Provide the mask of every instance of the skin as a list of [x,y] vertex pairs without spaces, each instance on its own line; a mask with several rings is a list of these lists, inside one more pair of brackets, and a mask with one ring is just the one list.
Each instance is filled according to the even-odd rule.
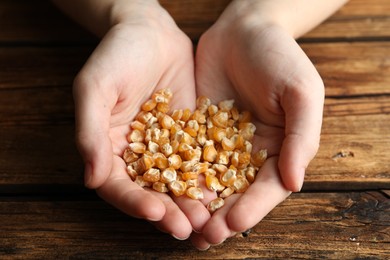
[[[146,219],[152,223],[160,230],[180,239],[190,238],[196,248],[203,250],[255,225],[275,207],[293,192],[299,191],[303,184],[305,169],[318,150],[324,98],[324,89],[322,81],[313,65],[294,40],[312,28],[340,7],[346,1],[338,0],[321,1],[301,0],[288,1],[276,0],[235,0],[229,5],[214,25],[201,36],[194,59],[192,44],[188,37],[179,29],[166,11],[154,0],[113,1],[73,0],[66,1],[56,0],[56,4],[82,25],[103,38],[74,81],[74,95],[76,114],[76,136],[79,149],[85,163],[85,183],[88,188],[95,189],[102,198],[130,216]],[[196,97],[202,95],[210,97],[213,102],[234,98],[238,107],[252,112],[254,122],[257,128],[254,149],[267,148],[269,156],[254,182],[244,194],[235,194],[226,199],[225,206],[210,216],[205,206],[216,194],[206,191],[206,198],[200,202],[184,197],[175,197],[140,188],[128,176],[121,156],[127,144],[126,135],[129,131],[129,125],[136,115],[141,105],[156,90],[167,87],[173,91],[172,108],[194,108]]]

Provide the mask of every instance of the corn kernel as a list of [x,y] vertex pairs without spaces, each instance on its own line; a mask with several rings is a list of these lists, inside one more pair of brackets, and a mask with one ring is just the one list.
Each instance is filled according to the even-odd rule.
[[160,169],[161,170],[165,169],[169,167],[169,163],[167,158],[166,157],[163,153],[157,153],[153,154],[153,159],[156,167]]
[[265,149],[261,150],[257,151],[259,152],[253,154],[251,158],[251,163],[256,167],[261,167],[263,165],[267,158],[267,150]]
[[157,104],[158,103],[153,100],[147,100],[143,105],[142,103],[141,109],[144,111],[150,111],[154,109],[156,106]]
[[221,173],[220,178],[220,183],[226,186],[232,186],[237,177],[236,175],[236,171],[231,169],[229,169],[225,172]]
[[170,189],[174,194],[176,196],[180,196],[186,193],[187,186],[186,182],[182,181],[173,181],[168,184],[169,191]]
[[203,158],[205,161],[212,162],[216,160],[217,156],[217,151],[214,146],[214,143],[211,141],[206,141],[205,145],[203,149]]
[[137,143],[130,143],[129,146],[132,152],[133,151],[135,153],[141,154],[145,153],[146,149],[146,145],[145,144],[140,142],[135,142]]
[[159,112],[166,113],[169,111],[169,107],[168,103],[157,103],[157,107],[156,107]]
[[217,198],[213,200],[208,203],[207,208],[211,214],[212,213],[216,211],[216,210],[224,206],[224,199],[222,198]]
[[227,151],[233,151],[235,148],[235,146],[234,142],[230,139],[226,137],[224,137],[221,142],[223,149]]
[[167,193],[169,190],[166,185],[165,183],[160,182],[156,181],[158,182],[154,182],[152,186],[153,189],[159,192],[163,193]]
[[137,171],[135,171],[134,167],[132,165],[128,165],[126,168],[128,174],[131,178],[134,181],[138,175]]
[[145,124],[144,124],[137,120],[133,121],[130,125],[133,130],[137,130],[144,131],[145,129]]
[[220,192],[221,191],[225,188],[223,185],[221,185],[217,177],[216,177],[212,175],[207,175],[206,178],[206,186],[209,190],[214,191]]
[[176,170],[180,168],[182,163],[182,160],[180,156],[176,154],[171,154],[173,155],[170,155],[168,159],[168,163],[169,167],[171,167]]
[[163,183],[169,183],[176,180],[177,176],[176,170],[170,167],[168,167],[161,172],[160,177],[160,181]]
[[226,198],[233,194],[235,190],[233,189],[235,188],[230,187],[226,187],[219,195],[219,197],[224,198]]
[[123,158],[126,163],[131,163],[137,160],[140,157],[135,153],[134,153],[130,147],[129,147],[125,149],[123,154]]
[[241,193],[245,192],[248,188],[249,187],[249,183],[247,179],[243,176],[236,176],[236,178],[233,183],[233,187],[237,193]]
[[187,180],[193,179],[197,179],[198,177],[198,173],[194,172],[185,172],[181,174],[182,178],[182,179],[186,181]]
[[135,180],[134,181],[135,183],[141,187],[151,187],[152,185],[152,183],[144,180],[142,176],[136,176]]
[[160,170],[155,168],[150,168],[150,169],[146,171],[143,175],[143,179],[146,181],[151,182],[156,182],[160,180]]
[[224,100],[219,102],[218,105],[219,109],[223,111],[229,111],[233,108],[234,102],[234,100],[232,99],[228,100]]
[[204,195],[202,189],[195,187],[191,187],[186,190],[187,197],[188,196],[193,199],[203,199],[204,197]]

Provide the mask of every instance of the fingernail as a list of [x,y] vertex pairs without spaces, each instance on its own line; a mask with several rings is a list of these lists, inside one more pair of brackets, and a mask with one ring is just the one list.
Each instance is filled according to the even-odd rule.
[[186,238],[181,238],[176,236],[173,234],[171,234],[171,236],[178,240],[182,241],[185,240],[189,238],[189,236],[185,237]]
[[208,246],[204,248],[200,248],[196,247],[199,251],[207,251],[210,247],[210,245],[208,245]]

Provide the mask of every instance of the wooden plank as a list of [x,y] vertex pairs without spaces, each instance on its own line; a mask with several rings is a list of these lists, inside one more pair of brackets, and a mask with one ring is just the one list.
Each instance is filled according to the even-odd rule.
[[[69,20],[47,1],[36,1],[20,0],[16,1],[10,0],[4,0],[0,2],[0,26],[2,30],[0,37],[0,42],[55,43],[95,43],[96,39],[78,26]],[[390,36],[390,2],[386,0],[373,0],[369,1],[359,0],[351,0],[348,4],[328,20],[318,27],[303,37],[303,40],[313,41],[320,39],[336,40],[341,38],[354,39],[387,38]],[[162,0],[161,3],[171,14],[179,25],[193,40],[197,40],[202,33],[215,21],[223,10],[230,2],[230,0]]]
[[2,225],[0,236],[0,255],[2,259],[20,259],[89,258],[98,259],[116,258],[137,259],[186,259],[190,256],[195,259],[242,259],[246,258],[267,259],[317,259],[321,258],[332,259],[386,259],[390,257],[390,201],[377,191],[368,193],[308,193],[294,194],[275,209],[246,236],[239,234],[220,245],[203,252],[193,249],[188,241],[178,241],[156,230],[146,221],[130,218],[99,201],[66,201],[62,200],[40,201],[13,201],[9,198],[0,202],[0,221]]
[[74,128],[72,124],[57,124],[53,123],[50,125],[28,126],[24,125],[4,126],[0,127],[0,184],[15,185],[59,185],[57,184],[77,185],[82,186],[83,180],[83,166],[74,141]]
[[349,43],[343,42],[341,43],[327,43],[301,44],[302,48],[315,65],[323,79],[326,89],[326,96],[342,96],[344,97],[357,95],[390,94],[390,42],[367,42]]
[[2,0],[0,3],[0,25],[2,33],[0,35],[0,42],[12,44],[23,43],[31,44],[44,43],[64,43],[68,44],[81,43],[96,43],[97,39],[88,32],[75,23],[74,23],[63,14],[53,5],[48,1],[36,1],[20,0],[16,1],[10,0]]
[[51,46],[46,48],[38,47],[0,47],[0,92],[2,89],[29,88],[33,89],[35,87],[40,88],[44,87],[65,86],[71,86],[74,78],[92,51],[93,47],[55,47]]

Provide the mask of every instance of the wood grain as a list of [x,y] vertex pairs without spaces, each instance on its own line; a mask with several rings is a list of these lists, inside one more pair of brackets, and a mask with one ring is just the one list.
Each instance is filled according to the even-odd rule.
[[187,241],[178,241],[156,230],[145,221],[130,218],[99,201],[67,201],[52,199],[48,201],[0,201],[0,220],[2,224],[2,231],[0,235],[0,255],[2,259],[26,258],[34,259],[72,258],[105,259],[109,258],[144,259],[186,259],[190,256],[195,259],[242,259],[246,258],[267,259],[290,259],[294,258],[317,259],[321,258],[332,259],[385,259],[390,257],[390,201],[377,191],[368,193],[307,193],[295,194],[276,208],[245,237],[239,234],[224,243],[205,252],[196,251]]
[[[71,22],[48,1],[2,0],[0,4],[0,26],[2,30],[0,37],[0,43],[26,43],[45,44],[49,43],[64,44],[73,44],[77,43],[88,44],[95,44],[98,40],[93,36],[75,24]],[[343,39],[354,40],[363,40],[372,38],[385,39],[390,38],[390,2],[386,0],[373,0],[369,1],[359,0],[352,0],[329,19],[303,37],[303,41],[316,41],[320,40],[337,41]],[[160,0],[161,3],[173,17],[179,26],[195,41],[199,38],[202,33],[210,27],[230,2],[230,0]]]

